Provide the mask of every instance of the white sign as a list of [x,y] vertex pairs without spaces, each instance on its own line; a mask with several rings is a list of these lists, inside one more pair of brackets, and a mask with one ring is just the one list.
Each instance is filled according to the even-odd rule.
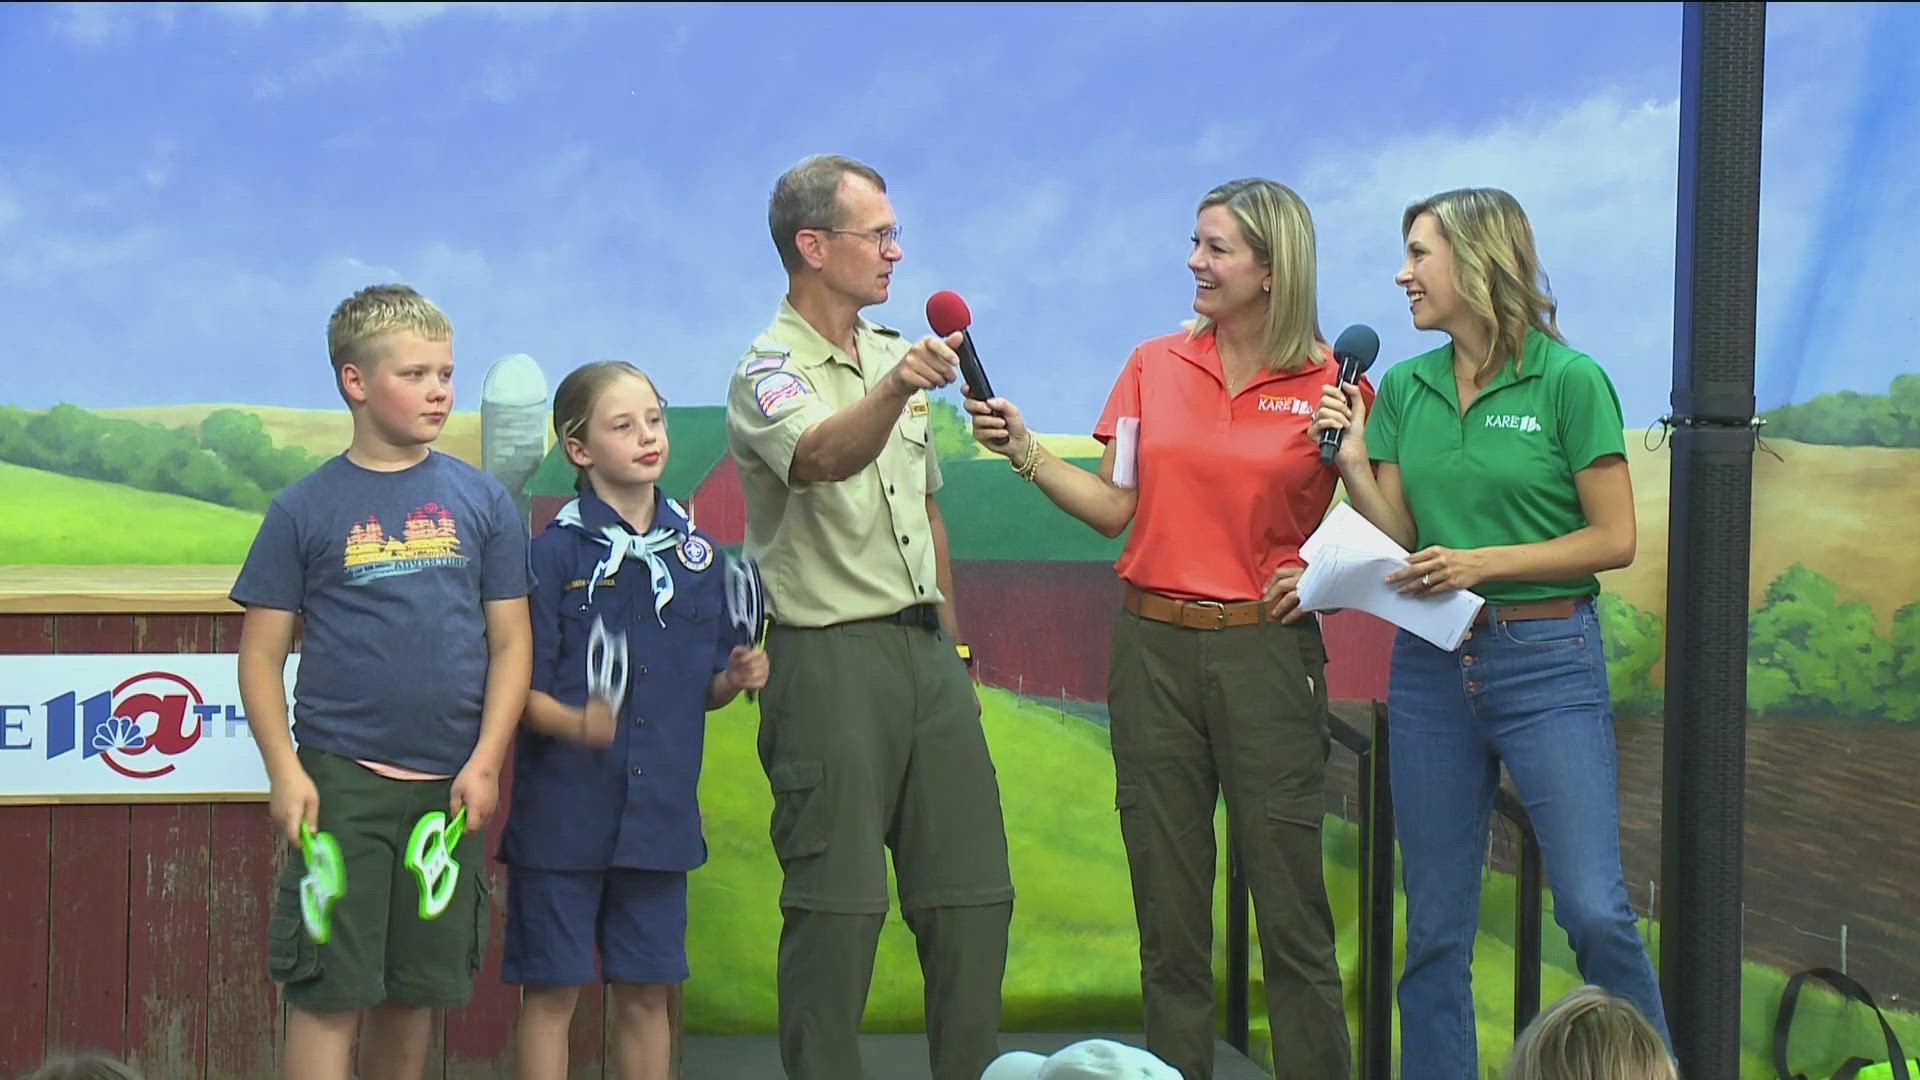
[[[0,655],[0,800],[15,802],[81,797],[102,801],[117,798],[190,801],[193,796],[266,796],[267,777],[240,702],[235,654]],[[284,677],[289,705],[299,656],[289,656]]]

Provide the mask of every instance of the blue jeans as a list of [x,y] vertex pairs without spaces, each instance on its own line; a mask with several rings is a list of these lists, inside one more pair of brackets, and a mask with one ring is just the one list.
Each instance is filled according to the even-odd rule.
[[1582,601],[1570,617],[1477,625],[1453,654],[1401,630],[1395,638],[1388,696],[1391,782],[1407,903],[1407,955],[1399,987],[1402,1075],[1407,1080],[1478,1080],[1471,960],[1478,920],[1481,873],[1500,765],[1504,762],[1539,838],[1559,924],[1568,934],[1582,978],[1629,1000],[1643,1012],[1670,1045],[1659,987],[1626,893],[1619,847],[1616,750],[1599,620],[1591,601]]

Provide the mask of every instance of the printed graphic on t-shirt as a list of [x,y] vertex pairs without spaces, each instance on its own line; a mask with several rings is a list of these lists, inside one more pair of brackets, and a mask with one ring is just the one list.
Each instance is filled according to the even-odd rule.
[[1256,406],[1258,412],[1267,413],[1282,413],[1294,415],[1311,416],[1314,408],[1308,401],[1291,395],[1262,393],[1258,398]]
[[1485,427],[1516,430],[1523,432],[1537,432],[1543,430],[1537,418],[1531,415],[1496,415],[1488,414]]
[[461,553],[457,525],[447,507],[430,501],[407,514],[403,532],[400,536],[389,536],[376,516],[372,515],[351,527],[346,545],[344,563],[347,585],[359,586],[381,578],[416,573],[427,569],[464,566],[469,558]]

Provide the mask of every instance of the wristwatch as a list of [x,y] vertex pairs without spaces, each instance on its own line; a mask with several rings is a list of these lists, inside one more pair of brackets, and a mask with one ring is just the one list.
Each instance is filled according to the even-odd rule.
[[974,657],[969,644],[964,643],[956,643],[955,648],[959,657],[967,667],[971,668],[974,664]]

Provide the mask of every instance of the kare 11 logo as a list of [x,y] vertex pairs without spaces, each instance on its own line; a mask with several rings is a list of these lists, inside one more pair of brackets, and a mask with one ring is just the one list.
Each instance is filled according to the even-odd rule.
[[155,670],[133,675],[111,688],[85,697],[71,690],[32,706],[0,705],[0,714],[38,709],[45,717],[46,758],[50,761],[78,752],[82,760],[96,758],[119,775],[136,780],[151,780],[175,772],[179,755],[185,754],[213,732],[216,723],[224,723],[228,734],[245,730],[246,718],[239,704],[209,702],[192,680],[171,671]]

